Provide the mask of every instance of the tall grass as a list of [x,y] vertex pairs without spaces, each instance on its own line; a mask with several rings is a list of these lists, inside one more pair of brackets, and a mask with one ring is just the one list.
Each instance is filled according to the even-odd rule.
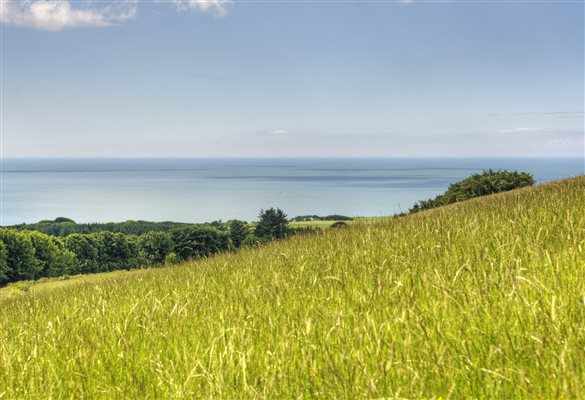
[[5,296],[0,302],[0,398],[314,398],[585,398],[585,177],[483,198],[401,218],[354,224],[343,229],[327,231],[170,268],[136,271],[33,285],[19,295]]

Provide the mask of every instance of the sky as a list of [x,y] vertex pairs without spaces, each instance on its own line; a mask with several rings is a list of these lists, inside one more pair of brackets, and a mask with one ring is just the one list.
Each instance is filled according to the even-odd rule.
[[584,1],[261,1],[257,0],[87,1],[1,1],[2,154],[6,157],[527,157],[584,157]]

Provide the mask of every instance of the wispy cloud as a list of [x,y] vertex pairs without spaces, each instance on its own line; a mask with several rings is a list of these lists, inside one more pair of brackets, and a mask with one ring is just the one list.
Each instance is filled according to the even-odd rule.
[[263,136],[284,137],[290,134],[290,132],[286,129],[278,128],[274,129],[272,129],[259,132],[260,135]]
[[[18,27],[52,31],[59,31],[70,28],[105,27],[114,26],[136,18],[138,13],[138,0],[123,0],[107,2],[105,6],[96,6],[96,4],[105,4],[89,0],[0,0],[2,4],[0,11],[0,23]],[[230,0],[170,0],[171,4],[179,11],[197,11],[211,14],[216,17],[223,17],[227,15],[227,6],[233,2]],[[160,3],[168,3],[170,2],[161,0]]]
[[6,1],[2,0],[2,6],[0,14],[0,23],[22,27],[53,31],[57,31],[67,28],[92,27],[108,27],[135,18],[137,13],[137,1],[120,1],[101,8],[91,8],[88,3],[84,3],[84,7],[74,8],[69,1],[36,0]]
[[208,12],[212,14],[217,17],[223,17],[227,15],[227,6],[233,2],[230,0],[173,0],[173,3],[177,6],[177,10],[182,11],[189,11],[191,10],[203,12]]
[[505,134],[524,133],[542,132],[545,131],[541,128],[521,127],[517,128],[502,129],[497,131],[499,133]]

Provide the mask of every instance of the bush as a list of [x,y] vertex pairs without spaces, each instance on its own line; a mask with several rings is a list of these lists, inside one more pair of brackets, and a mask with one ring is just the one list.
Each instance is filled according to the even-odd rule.
[[166,265],[171,265],[176,264],[180,262],[180,259],[175,252],[170,252],[165,256],[164,263]]
[[433,199],[423,200],[415,204],[410,211],[412,213],[423,210],[437,207],[462,201],[476,197],[507,191],[533,185],[535,180],[531,174],[523,172],[501,170],[495,171],[490,169],[484,171],[480,174],[474,174],[463,180],[450,185],[445,193],[436,197]]
[[194,225],[189,227],[179,228],[171,231],[171,236],[173,243],[173,251],[178,256],[180,260],[187,260],[191,258],[205,257],[219,252],[229,250],[231,245],[228,233],[209,226]]
[[246,247],[259,246],[265,243],[266,242],[262,240],[254,235],[254,233],[249,233],[241,243],[241,247]]
[[150,232],[139,236],[139,246],[143,257],[148,265],[157,265],[165,263],[166,258],[172,250],[173,244],[170,233],[165,232]]

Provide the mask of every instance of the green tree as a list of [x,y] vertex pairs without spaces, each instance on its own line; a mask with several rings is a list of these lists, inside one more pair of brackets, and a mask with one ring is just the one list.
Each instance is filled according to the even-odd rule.
[[110,271],[135,268],[139,266],[140,262],[138,247],[138,243],[122,233],[102,232],[91,235],[94,235],[99,245],[99,263],[101,271]]
[[22,234],[27,234],[30,239],[35,250],[35,258],[37,259],[41,276],[52,277],[71,273],[73,269],[75,261],[75,257],[73,253],[69,251],[61,244],[57,238],[38,232],[30,231]]
[[7,281],[12,282],[22,280],[32,280],[38,278],[43,267],[35,257],[35,251],[31,239],[26,233],[8,229],[0,229],[0,240],[6,245],[8,269],[8,276]]
[[286,237],[290,231],[287,216],[280,208],[271,208],[266,210],[261,210],[259,216],[259,221],[255,229],[255,236],[262,240],[280,239]]
[[0,285],[7,283],[8,279],[9,270],[8,259],[8,253],[5,245],[1,240],[0,243]]
[[78,273],[94,273],[100,271],[99,262],[100,251],[98,242],[94,235],[76,234],[78,233],[67,236],[64,241],[65,248],[74,253],[77,261],[73,272]]
[[232,220],[227,223],[230,238],[232,243],[235,248],[239,248],[247,237],[249,232],[247,223],[243,221],[237,220]]
[[163,264],[167,255],[173,250],[173,242],[169,233],[165,232],[149,232],[139,237],[139,243],[140,249],[148,265],[156,265]]

